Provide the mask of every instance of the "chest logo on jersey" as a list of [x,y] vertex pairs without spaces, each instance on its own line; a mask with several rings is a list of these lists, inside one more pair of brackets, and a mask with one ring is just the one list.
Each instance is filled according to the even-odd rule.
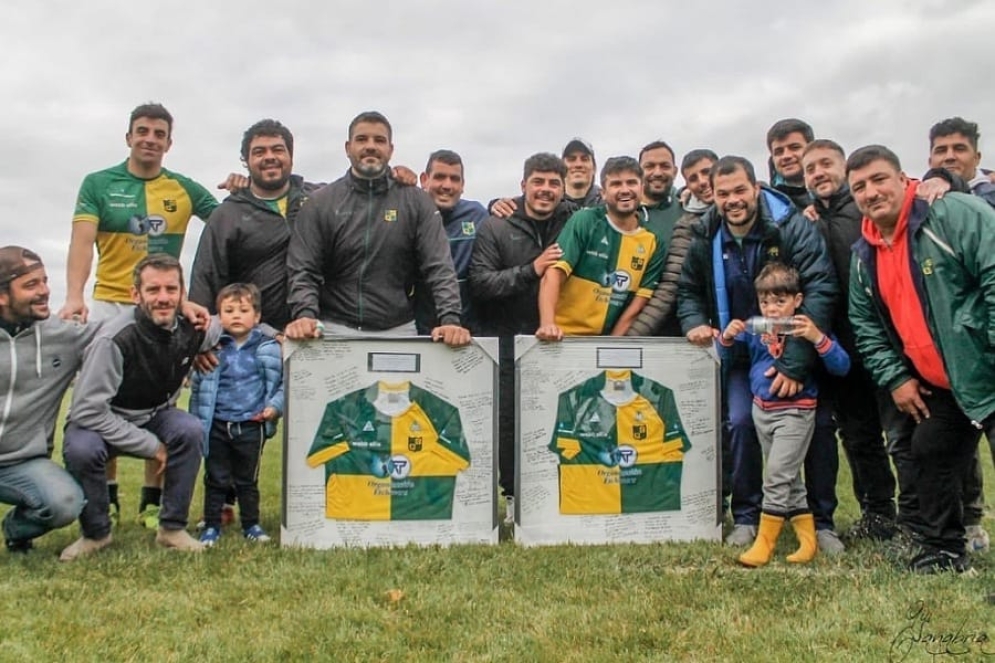
[[648,429],[646,423],[637,423],[632,426],[632,433],[633,439],[638,440],[645,440],[648,435]]
[[152,215],[144,217],[136,215],[130,218],[128,222],[128,232],[137,235],[147,235],[158,236],[163,234],[166,229],[166,221],[162,216]]
[[175,200],[171,199],[165,199],[161,202],[163,203],[163,208],[166,212],[173,213],[177,211],[177,204]]
[[407,478],[411,471],[411,462],[406,456],[398,454],[391,456],[381,456],[374,459],[371,469],[373,474],[381,478],[390,478],[395,480],[399,480]]
[[630,263],[631,268],[636,271],[642,271],[645,266],[645,259],[635,256],[633,256]]
[[393,222],[397,220],[397,209],[387,209],[384,214],[384,222]]
[[475,228],[473,222],[462,222],[461,226],[462,230],[462,234],[465,236],[471,236],[475,235]]
[[934,271],[934,267],[932,259],[928,258],[922,262],[922,272],[925,276],[929,276],[933,275]]
[[423,436],[408,436],[408,450],[412,452],[418,452],[422,451],[423,447]]
[[627,291],[632,280],[632,278],[628,272],[620,270],[604,275],[603,285],[609,287],[616,292],[625,292]]

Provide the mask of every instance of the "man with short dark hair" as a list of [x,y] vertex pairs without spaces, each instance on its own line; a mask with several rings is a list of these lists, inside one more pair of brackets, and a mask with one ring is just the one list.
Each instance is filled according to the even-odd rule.
[[259,288],[261,295],[261,321],[282,330],[291,320],[287,297],[287,250],[291,235],[290,228],[306,198],[322,185],[307,183],[300,176],[292,174],[294,141],[289,129],[276,120],[264,119],[250,126],[244,133],[241,145],[241,158],[249,173],[248,186],[236,190],[215,210],[202,234],[191,274],[190,299],[216,313],[216,297],[221,288],[234,282],[251,283]]
[[964,477],[977,450],[981,427],[995,416],[995,327],[991,301],[995,301],[995,211],[978,197],[952,193],[930,204],[916,198],[917,183],[904,174],[897,156],[885,146],[873,145],[856,150],[847,160],[847,178],[856,204],[864,215],[862,238],[854,247],[850,287],[850,315],[863,361],[878,385],[890,391],[895,406],[916,424],[910,446],[918,468],[915,483],[918,500],[917,528],[924,547],[908,561],[913,572],[963,571],[971,566],[965,551],[965,531],[961,498]]
[[[828,328],[838,290],[822,237],[783,194],[757,183],[752,164],[742,157],[728,156],[718,160],[709,170],[715,205],[705,213],[695,231],[678,284],[678,316],[687,339],[695,345],[711,347],[716,336],[733,319],[745,320],[759,313],[753,282],[765,264],[776,261],[795,267],[801,276],[804,299],[802,310],[821,329]],[[730,493],[734,528],[726,540],[729,545],[749,545],[755,539],[762,495],[762,456],[753,423],[748,356],[736,353],[723,365],[724,492]],[[798,393],[817,360],[811,344],[788,336],[781,357],[775,362],[772,392],[782,398]],[[835,536],[830,524],[822,523],[816,515],[820,549],[825,550],[824,538]]]
[[806,145],[814,139],[813,129],[808,123],[796,118],[778,120],[767,132],[766,142],[769,153],[769,164],[771,184],[774,188],[788,196],[799,210],[804,210],[812,201],[808,191],[805,187],[804,177],[801,162],[801,157]]
[[[462,308],[462,322],[472,333],[476,333],[476,319],[468,279],[473,248],[479,226],[489,216],[481,203],[462,198],[465,184],[465,169],[461,156],[452,150],[442,149],[432,153],[420,178],[421,186],[432,198],[441,215],[459,285]],[[427,335],[438,322],[433,302],[424,284],[417,283],[414,293],[415,317],[418,334]]]
[[70,524],[79,514],[83,506],[83,493],[70,475],[50,459],[57,416],[64,394],[81,363],[84,349],[97,328],[97,324],[82,325],[50,316],[48,278],[40,257],[30,250],[17,246],[0,247],[0,343],[7,346],[0,354],[0,372],[3,376],[5,397],[0,410],[0,503],[13,505],[2,521],[2,532],[7,550],[13,553],[26,553],[33,548],[33,541],[47,532]]
[[672,149],[665,141],[657,140],[648,144],[641,149],[638,157],[640,166],[643,172],[643,189],[641,193],[641,203],[646,212],[646,228],[657,234],[664,246],[668,246],[677,220],[681,215],[681,208],[674,182],[677,172],[676,160]]
[[111,523],[108,511],[108,497],[104,480],[108,459],[122,454],[154,460],[164,481],[156,544],[168,548],[196,552],[204,546],[185,531],[190,503],[199,469],[204,438],[198,418],[174,407],[194,356],[214,346],[220,337],[220,326],[215,319],[207,332],[199,330],[179,312],[185,294],[181,264],[174,257],[160,253],[144,257],[134,268],[132,295],[136,307],[105,322],[99,334],[88,347],[73,394],[73,400],[64,437],[64,456],[67,468],[82,487],[86,502],[80,517],[82,537],[62,551],[60,561],[71,561],[96,552],[111,543]]
[[[843,298],[837,307],[833,322],[833,331],[851,359],[851,370],[846,376],[824,380],[824,396],[831,401],[841,441],[851,468],[854,492],[862,515],[849,532],[853,538],[890,539],[895,531],[895,480],[883,439],[882,422],[894,408],[887,394],[878,390],[859,357],[849,317],[847,299]],[[860,238],[862,217],[846,183],[846,164],[844,150],[832,140],[818,139],[807,144],[801,157],[806,187],[815,199],[814,208],[818,216],[816,224],[825,241],[843,292],[849,292],[851,247]]]
[[[133,268],[142,258],[152,253],[163,252],[179,258],[187,227],[192,216],[207,220],[218,204],[205,187],[182,175],[163,168],[163,160],[172,143],[173,116],[158,102],[138,105],[130,114],[126,143],[131,151],[123,163],[86,175],[80,188],[76,204],[67,263],[67,299],[58,315],[64,319],[78,319],[85,322],[91,314],[98,319],[110,318],[125,310],[132,310],[131,279]],[[140,521],[157,528],[156,513],[162,496],[153,464],[146,463],[145,480],[138,509]],[[91,311],[84,302],[84,288],[89,277],[95,245],[98,255]],[[116,476],[116,460],[108,465],[108,490],[115,513],[119,510]]]
[[982,198],[995,207],[995,175],[986,172],[980,168],[981,153],[978,148],[980,135],[977,124],[958,117],[953,117],[934,124],[929,131],[930,146],[929,165],[931,169],[943,169],[961,177],[974,194]]
[[461,308],[458,285],[439,211],[430,196],[417,188],[400,186],[390,178],[389,161],[393,153],[392,130],[387,118],[375,111],[361,113],[351,122],[345,150],[352,166],[345,176],[312,195],[304,205],[294,225],[288,250],[289,300],[293,321],[285,328],[288,339],[316,338],[324,327],[334,334],[356,334],[415,335],[414,313],[408,290],[419,274],[424,279],[433,297],[440,324],[430,331],[433,339],[454,347],[470,343],[470,332],[460,325]]
[[687,185],[688,194],[683,206],[683,214],[677,219],[667,240],[667,251],[662,275],[653,295],[633,323],[626,335],[678,337],[683,336],[676,314],[677,285],[685,258],[693,236],[692,228],[711,205],[713,198],[709,180],[710,169],[719,158],[713,151],[706,149],[696,149],[688,153],[682,160],[681,173]]
[[582,208],[595,206],[601,203],[601,196],[600,189],[595,182],[596,164],[594,150],[590,143],[581,138],[575,137],[568,142],[562,153],[562,159],[567,169],[565,184],[564,200],[575,204]]
[[537,301],[541,276],[563,255],[556,241],[567,220],[576,209],[576,205],[563,201],[564,180],[566,169],[561,159],[550,153],[538,153],[525,160],[521,185],[522,197],[517,199],[513,213],[507,218],[492,216],[480,225],[473,248],[469,278],[471,294],[478,308],[479,335],[499,337],[499,484],[507,502],[506,523],[514,519],[515,413],[514,335],[533,334],[539,325]]
[[534,335],[541,340],[558,341],[566,335],[624,335],[655,289],[661,273],[665,254],[658,236],[646,227],[646,212],[641,206],[642,172],[637,160],[630,157],[614,157],[607,160],[601,171],[603,206],[583,209],[575,213],[566,224],[557,241],[563,254],[543,275],[539,293],[539,327]]

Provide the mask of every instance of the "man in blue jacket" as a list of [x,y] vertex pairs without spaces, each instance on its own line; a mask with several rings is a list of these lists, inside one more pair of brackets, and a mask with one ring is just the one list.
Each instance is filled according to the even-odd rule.
[[[707,348],[732,319],[746,319],[759,313],[753,281],[766,263],[780,261],[799,270],[804,298],[803,311],[822,329],[829,328],[838,291],[833,268],[822,239],[814,225],[804,218],[784,195],[757,183],[752,163],[742,157],[726,156],[714,163],[710,175],[715,204],[694,228],[694,236],[684,263],[678,285],[678,314],[685,337],[694,344]],[[735,353],[731,360],[723,364],[724,492],[730,493],[734,527],[726,541],[731,545],[749,545],[755,538],[762,497],[762,454],[753,424],[748,355]],[[783,399],[795,395],[802,387],[817,359],[813,346],[791,338],[773,369],[772,393]]]
[[[459,154],[451,150],[441,149],[432,153],[429,157],[425,172],[420,175],[420,184],[433,200],[441,215],[459,285],[463,326],[478,334],[469,288],[469,274],[472,251],[479,226],[489,215],[481,203],[463,198],[465,175],[463,162]],[[420,282],[415,288],[415,318],[417,330],[420,335],[427,335],[437,323],[435,307],[426,285]]]

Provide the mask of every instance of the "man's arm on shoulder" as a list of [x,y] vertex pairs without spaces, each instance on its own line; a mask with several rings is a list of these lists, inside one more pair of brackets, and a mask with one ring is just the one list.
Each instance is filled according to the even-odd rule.
[[159,446],[159,440],[150,432],[134,425],[112,411],[111,402],[117,393],[123,377],[123,356],[111,337],[100,336],[91,343],[86,351],[82,367],[74,388],[69,420],[80,427],[98,433],[106,443],[126,453],[146,458],[154,458]]

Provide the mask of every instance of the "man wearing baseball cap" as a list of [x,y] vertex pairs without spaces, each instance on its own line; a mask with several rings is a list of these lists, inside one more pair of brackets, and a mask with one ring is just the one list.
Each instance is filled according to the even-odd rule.
[[562,158],[567,168],[564,199],[585,208],[601,205],[601,189],[595,182],[596,162],[593,148],[590,143],[581,138],[575,137],[568,142],[563,151]]
[[48,278],[40,257],[30,250],[17,246],[0,247],[0,344],[7,346],[0,354],[0,394],[5,394],[0,405],[0,503],[14,505],[2,521],[2,531],[7,550],[13,553],[26,553],[33,548],[33,540],[51,530],[66,526],[75,520],[83,506],[83,492],[70,474],[50,459],[58,410],[65,392],[81,363],[84,349],[95,333],[97,327],[50,316]]

